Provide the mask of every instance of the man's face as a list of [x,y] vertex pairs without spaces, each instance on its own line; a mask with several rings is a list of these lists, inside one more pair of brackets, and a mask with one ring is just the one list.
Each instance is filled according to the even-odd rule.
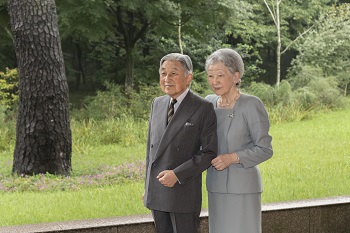
[[192,74],[185,75],[184,69],[179,61],[173,60],[164,61],[160,69],[160,85],[163,92],[167,94],[174,99],[181,95],[187,88],[189,85],[192,79]]

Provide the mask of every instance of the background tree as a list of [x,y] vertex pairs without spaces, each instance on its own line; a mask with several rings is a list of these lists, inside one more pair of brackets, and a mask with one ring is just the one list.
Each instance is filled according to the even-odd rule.
[[[302,38],[305,34],[309,32],[318,16],[323,6],[330,3],[335,2],[331,0],[315,1],[296,3],[286,0],[275,0],[269,3],[267,0],[263,0],[269,12],[276,28],[277,37],[275,40],[277,41],[276,50],[276,85],[278,86],[281,80],[281,57],[298,39]],[[281,4],[285,9],[281,15]],[[282,44],[282,33],[284,33],[284,37],[283,39],[284,43]],[[296,18],[300,22],[295,25]],[[282,46],[283,44],[285,48],[283,50]],[[285,32],[290,32],[289,35]]]
[[27,174],[49,173],[63,175],[69,175],[71,170],[71,135],[68,104],[68,88],[66,80],[64,64],[59,35],[55,3],[54,0],[8,0],[8,9],[10,16],[15,50],[17,58],[20,81],[19,88],[20,95],[16,134],[16,142],[14,154],[13,168],[13,172],[20,175]]
[[[294,87],[301,87],[301,85],[307,85],[316,78],[320,79],[330,77],[335,77],[339,86],[343,91],[344,96],[346,97],[350,82],[350,68],[349,64],[350,56],[350,45],[349,41],[350,27],[350,4],[343,4],[338,7],[335,7],[321,15],[315,27],[305,39],[304,42],[298,45],[299,54],[293,62],[293,66],[289,76]],[[316,76],[310,75],[305,75],[305,72],[309,72],[309,70],[320,70],[321,75]]]
[[[188,54],[193,58],[195,71],[203,71],[205,58],[214,50],[224,47],[231,47],[239,50],[243,57],[247,68],[244,81],[244,87],[253,81],[275,84],[277,70],[276,66],[277,54],[276,28],[264,1],[252,0],[152,0],[148,1],[132,0],[62,0],[56,1],[59,17],[59,24],[66,67],[68,83],[73,97],[96,94],[95,90],[104,90],[106,81],[125,87],[127,74],[132,74],[133,89],[138,92],[141,85],[149,85],[157,81],[157,73],[159,58],[169,52],[183,52]],[[317,20],[321,12],[331,5],[336,3],[340,5],[345,1],[329,0],[316,0],[304,1],[282,0],[280,7],[281,21],[281,45],[283,49],[288,48],[281,58],[281,80],[285,79],[292,60],[299,53],[295,46],[288,46]],[[4,71],[5,67],[16,68],[15,56],[13,51],[11,38],[6,31],[6,7],[2,4],[5,0],[0,0],[0,21],[5,23],[0,23],[0,70]],[[130,46],[130,62],[127,62],[127,49],[126,45]],[[146,30],[139,34],[145,21],[149,23]],[[120,8],[121,18],[119,21],[114,11]],[[181,19],[181,36],[179,39],[179,19]],[[273,9],[272,4],[277,0],[266,0]],[[124,31],[118,30],[124,26]]]
[[13,47],[11,30],[9,22],[9,16],[7,11],[6,4],[5,0],[0,0],[0,70],[5,72],[5,68],[8,67],[14,68],[16,65],[16,60],[15,53]]
[[67,75],[72,77],[69,84],[72,90],[77,91],[83,86],[85,90],[95,86],[96,83],[108,77],[112,80],[111,76],[120,68],[115,64],[116,56],[116,46],[114,33],[106,4],[102,1],[86,0],[66,0],[62,1],[57,1],[57,6],[59,18],[59,25],[65,61]]

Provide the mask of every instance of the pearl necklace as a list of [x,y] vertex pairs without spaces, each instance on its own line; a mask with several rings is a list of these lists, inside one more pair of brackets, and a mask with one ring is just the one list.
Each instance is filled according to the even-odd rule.
[[[221,108],[227,108],[233,104],[237,101],[241,94],[239,90],[238,91],[236,95],[233,99],[234,100],[232,100],[225,104],[222,103],[222,96],[220,96],[220,98],[218,100],[218,107]],[[226,99],[228,99],[227,97]]]

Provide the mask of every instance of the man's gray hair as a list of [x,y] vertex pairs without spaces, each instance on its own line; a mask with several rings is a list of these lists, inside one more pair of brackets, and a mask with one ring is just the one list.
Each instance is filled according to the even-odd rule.
[[161,67],[164,62],[167,61],[179,61],[184,69],[185,76],[186,76],[193,73],[193,67],[191,59],[188,55],[186,55],[178,53],[172,53],[165,55],[160,61],[160,67],[159,72],[161,71]]
[[240,78],[242,78],[244,73],[244,63],[239,53],[232,49],[227,48],[223,48],[216,51],[209,56],[206,61],[205,68],[208,73],[208,67],[218,62],[222,62],[231,73],[234,74],[235,72],[239,72],[240,74]]

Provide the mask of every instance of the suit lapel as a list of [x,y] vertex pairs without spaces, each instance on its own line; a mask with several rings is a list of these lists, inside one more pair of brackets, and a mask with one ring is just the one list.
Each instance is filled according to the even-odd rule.
[[[161,155],[177,134],[181,128],[185,125],[186,121],[190,118],[197,109],[199,105],[198,104],[194,98],[194,97],[193,93],[189,91],[177,110],[174,115],[168,126],[166,128],[162,138],[159,145],[155,158],[155,160]],[[163,123],[167,124],[166,123],[167,105],[165,108],[165,122]],[[160,114],[164,114],[161,111]],[[158,123],[162,124],[162,121]]]
[[164,132],[166,127],[167,121],[167,115],[170,99],[170,98],[171,97],[167,96],[161,100],[158,107],[155,110],[154,118],[155,117],[156,117],[156,121],[154,122],[157,122],[157,128],[160,128],[162,132]]

